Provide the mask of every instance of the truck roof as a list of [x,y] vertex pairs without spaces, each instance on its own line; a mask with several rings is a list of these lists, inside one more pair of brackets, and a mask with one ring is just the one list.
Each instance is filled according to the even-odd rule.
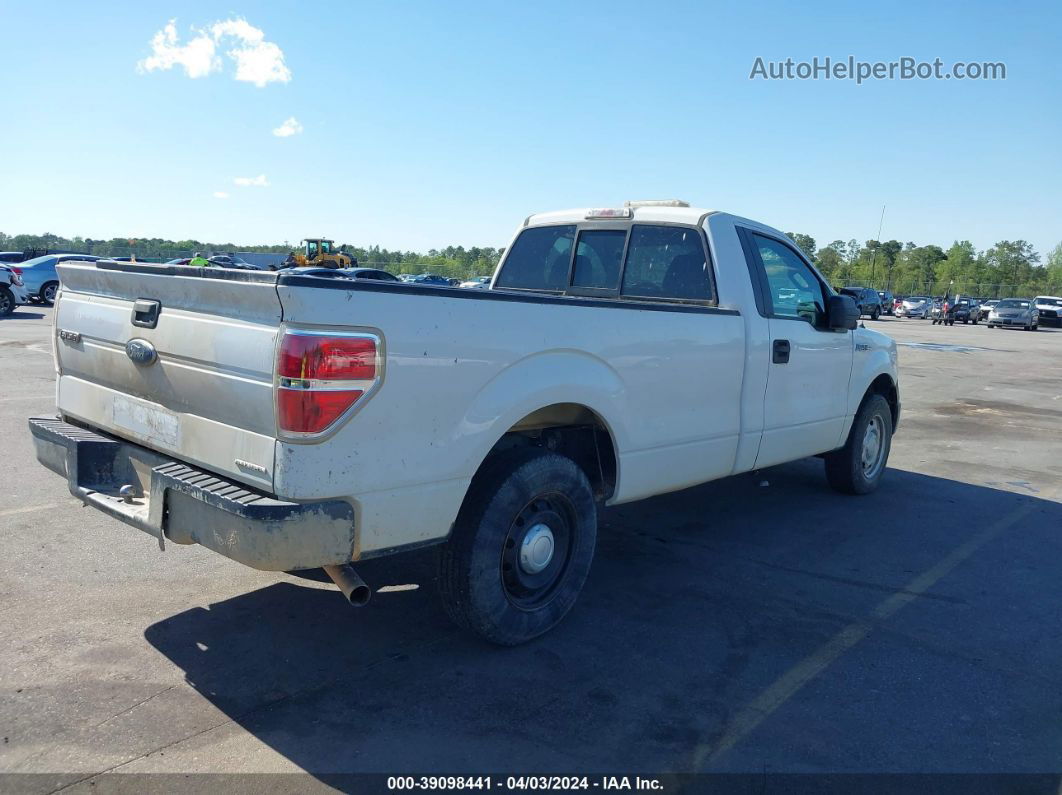
[[525,221],[524,226],[531,226],[564,223],[580,223],[587,220],[594,220],[591,213],[599,213],[603,210],[630,211],[631,215],[599,216],[598,220],[632,220],[679,223],[696,225],[700,223],[705,216],[717,211],[687,206],[659,205],[649,205],[632,202],[624,206],[609,208],[577,208],[532,214]]
[[[523,227],[556,224],[577,224],[595,220],[606,221],[610,220],[652,223],[675,223],[700,226],[709,215],[727,219],[736,224],[779,237],[787,237],[783,231],[751,219],[716,210],[694,207],[676,200],[664,201],[625,202],[623,206],[610,208],[579,208],[532,214],[525,219]],[[630,214],[624,214],[628,209]]]

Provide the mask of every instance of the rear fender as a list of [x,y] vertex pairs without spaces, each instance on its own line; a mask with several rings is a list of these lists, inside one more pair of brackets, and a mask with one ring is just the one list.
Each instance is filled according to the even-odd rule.
[[535,411],[554,404],[567,403],[579,404],[593,411],[602,421],[612,437],[617,453],[617,485],[621,476],[620,451],[628,449],[627,418],[622,417],[625,400],[625,386],[617,373],[604,360],[583,352],[572,350],[552,350],[538,353],[514,363],[496,376],[481,389],[458,424],[454,436],[477,439],[461,469],[470,478],[500,438],[522,419]]

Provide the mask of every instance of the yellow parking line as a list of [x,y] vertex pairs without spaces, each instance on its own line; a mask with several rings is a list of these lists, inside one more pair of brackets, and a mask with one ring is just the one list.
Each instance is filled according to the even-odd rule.
[[1031,505],[1022,505],[960,545],[939,562],[879,604],[872,612],[870,619],[856,621],[845,627],[810,655],[790,669],[733,717],[720,739],[715,744],[701,743],[694,753],[692,771],[697,773],[703,764],[716,760],[755,730],[758,726],[804,686],[844,653],[864,639],[878,623],[889,618],[930,588],[997,535],[1010,528],[1034,510]]

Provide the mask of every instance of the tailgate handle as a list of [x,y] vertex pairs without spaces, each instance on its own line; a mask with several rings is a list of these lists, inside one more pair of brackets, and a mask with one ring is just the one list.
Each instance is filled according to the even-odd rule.
[[136,326],[148,328],[155,328],[157,324],[161,308],[160,302],[146,299],[138,299],[133,303],[132,324]]

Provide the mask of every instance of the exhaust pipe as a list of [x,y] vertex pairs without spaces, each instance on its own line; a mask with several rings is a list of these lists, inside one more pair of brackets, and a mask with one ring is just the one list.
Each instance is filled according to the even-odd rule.
[[369,602],[371,595],[371,589],[357,573],[349,563],[340,565],[327,565],[322,568],[334,582],[351,605],[357,607],[365,606]]

